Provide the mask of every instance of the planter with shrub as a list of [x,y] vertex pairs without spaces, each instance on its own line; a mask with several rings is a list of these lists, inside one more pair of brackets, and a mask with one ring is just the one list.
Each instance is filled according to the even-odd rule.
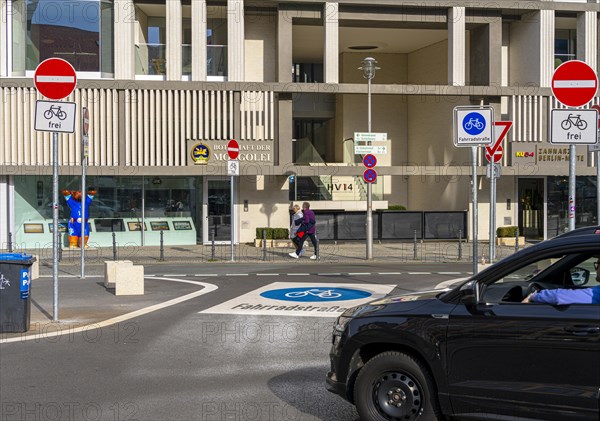
[[[516,237],[518,230],[518,226],[506,226],[502,227],[498,227],[496,231],[497,237],[497,245],[504,246],[510,246],[514,247],[516,242]],[[525,245],[525,236],[518,236],[518,243],[520,247]]]
[[289,238],[289,230],[286,228],[277,228],[261,227],[256,229],[255,247],[263,247],[263,231],[265,231],[265,243],[266,247],[291,247],[293,246],[292,242]]

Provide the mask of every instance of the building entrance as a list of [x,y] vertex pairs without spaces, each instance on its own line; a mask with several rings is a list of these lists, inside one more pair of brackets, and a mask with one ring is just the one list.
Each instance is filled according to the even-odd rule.
[[231,186],[229,178],[215,178],[205,177],[204,198],[204,230],[203,228],[204,237],[203,242],[210,243],[214,237],[215,243],[226,244],[230,244],[231,240],[232,219],[231,196]]
[[518,195],[519,199],[518,208],[518,224],[519,232],[529,240],[540,240],[544,238],[544,178],[522,178],[518,180]]

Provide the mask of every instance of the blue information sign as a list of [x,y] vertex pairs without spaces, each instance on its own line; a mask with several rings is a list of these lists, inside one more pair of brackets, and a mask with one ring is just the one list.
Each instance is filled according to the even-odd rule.
[[372,183],[376,181],[377,175],[376,171],[373,169],[369,169],[365,170],[363,175],[364,181],[368,183]]

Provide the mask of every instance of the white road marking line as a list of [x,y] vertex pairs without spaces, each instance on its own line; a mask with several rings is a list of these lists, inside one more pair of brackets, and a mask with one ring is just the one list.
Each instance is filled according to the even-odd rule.
[[[0,344],[4,343],[21,342],[31,340],[38,340],[49,337],[55,338],[67,334],[73,334],[85,331],[87,332],[92,329],[97,329],[105,327],[147,314],[155,311],[175,305],[180,303],[217,290],[219,287],[213,284],[196,281],[177,279],[162,277],[154,277],[144,276],[147,278],[193,284],[204,287],[201,290],[151,306],[144,308],[119,316],[100,322],[76,328],[70,328],[66,325],[64,330],[49,332],[45,334],[36,334],[11,338],[0,339]],[[60,329],[59,325],[57,328]]]
[[403,273],[399,272],[380,272],[376,274],[380,275],[400,275]]
[[192,276],[199,277],[215,277],[220,275],[217,274],[196,274]]
[[433,273],[429,272],[409,272],[406,274],[411,275],[430,275]]
[[315,275],[320,276],[340,276],[343,274],[339,273],[318,273]]
[[226,276],[248,276],[248,274],[246,273],[231,273],[229,274],[224,275]]
[[369,272],[352,272],[348,273],[348,275],[371,275],[371,273]]
[[289,273],[284,275],[293,276],[310,276],[310,274],[308,273]]
[[[80,276],[78,275],[70,275],[64,274],[66,275],[61,274],[60,276],[59,274],[59,278],[80,278]],[[102,278],[105,276],[101,275],[86,275],[85,278]],[[40,275],[39,278],[53,278],[53,275]]]
[[463,273],[459,272],[437,272],[437,274],[446,275],[459,275]]
[[278,273],[256,273],[256,276],[280,276],[280,274]]
[[165,274],[161,276],[168,277],[184,277],[188,275],[185,274]]

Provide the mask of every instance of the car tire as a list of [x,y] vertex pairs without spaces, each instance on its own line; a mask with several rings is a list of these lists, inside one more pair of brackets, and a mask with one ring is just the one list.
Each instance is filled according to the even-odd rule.
[[361,420],[378,421],[403,420],[410,421],[420,420],[427,421],[440,421],[444,419],[440,412],[436,396],[435,386],[426,368],[419,362],[407,354],[399,352],[385,352],[370,359],[360,371],[357,377],[354,390],[354,401]]

